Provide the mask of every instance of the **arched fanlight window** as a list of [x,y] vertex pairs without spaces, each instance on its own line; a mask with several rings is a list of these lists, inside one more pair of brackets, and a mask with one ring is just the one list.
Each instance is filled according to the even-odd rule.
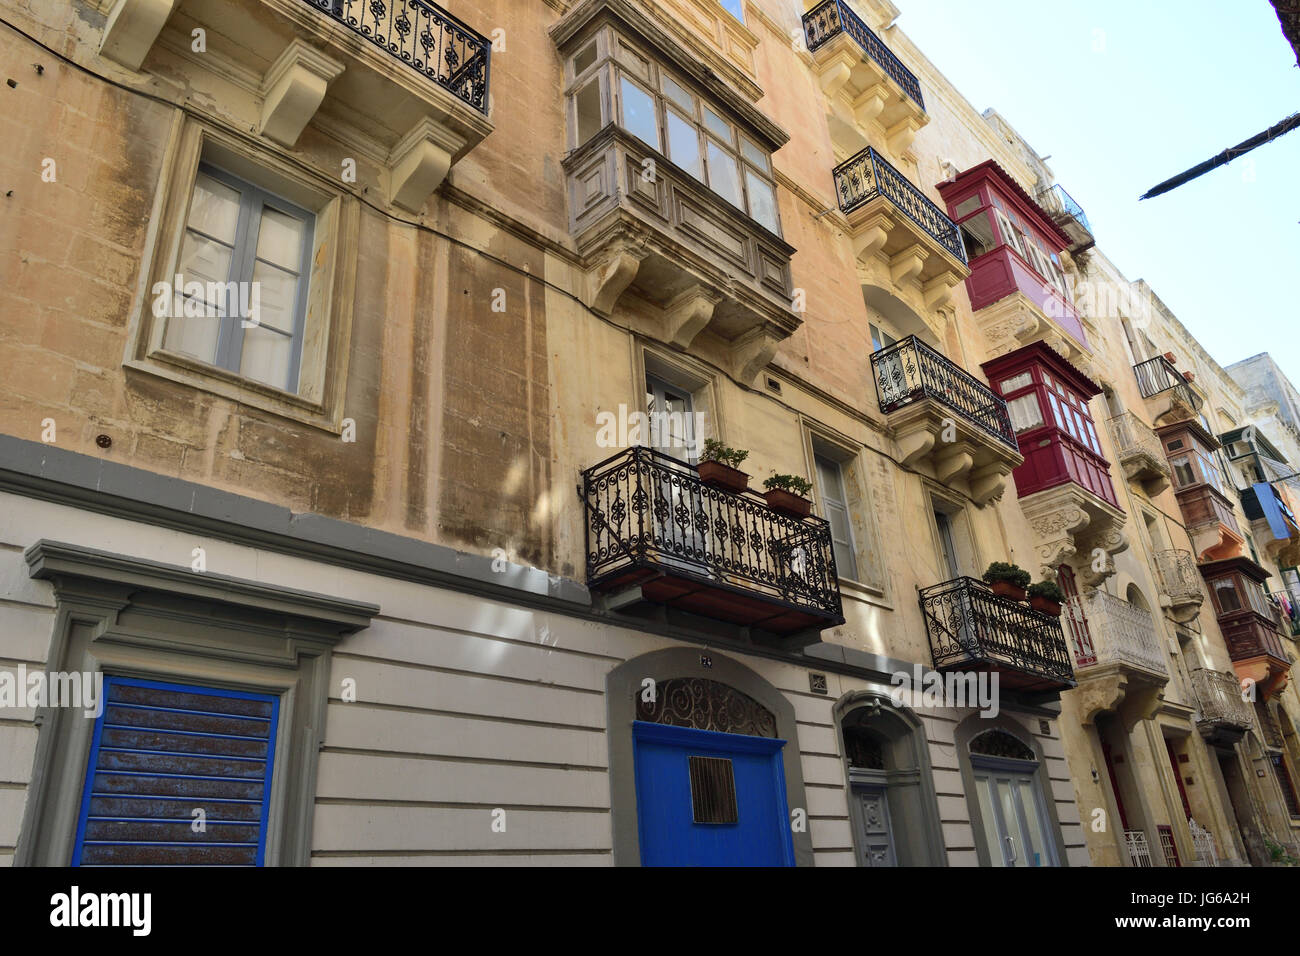
[[645,690],[639,686],[634,689],[636,701],[636,719],[640,721],[728,733],[776,738],[776,716],[755,700],[725,684],[701,678],[673,678],[657,682],[654,688],[654,700],[646,700]]
[[850,766],[857,769],[885,770],[884,747],[879,737],[861,727],[855,726],[846,726],[843,731],[845,750]]
[[998,729],[993,729],[984,732],[973,739],[969,746],[970,754],[977,755],[1032,761],[1037,759],[1031,748],[1018,738],[1008,732]]

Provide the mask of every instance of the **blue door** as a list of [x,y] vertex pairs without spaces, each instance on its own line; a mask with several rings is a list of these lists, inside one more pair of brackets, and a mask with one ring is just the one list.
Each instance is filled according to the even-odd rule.
[[637,721],[633,725],[640,852],[643,866],[794,866],[794,855],[785,786],[782,750],[785,740],[717,732]]

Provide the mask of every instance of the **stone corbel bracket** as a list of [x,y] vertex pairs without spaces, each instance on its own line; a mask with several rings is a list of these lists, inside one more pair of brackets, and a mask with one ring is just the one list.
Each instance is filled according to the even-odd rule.
[[179,0],[117,0],[108,16],[101,39],[99,54],[133,71],[138,71]]
[[323,101],[329,84],[344,71],[344,65],[296,37],[270,67],[262,81],[260,89],[263,100],[258,132],[285,147],[293,148],[302,132]]
[[413,212],[419,212],[429,197],[444,180],[456,155],[467,146],[467,141],[432,118],[426,116],[416,123],[391,151],[388,161],[391,202]]

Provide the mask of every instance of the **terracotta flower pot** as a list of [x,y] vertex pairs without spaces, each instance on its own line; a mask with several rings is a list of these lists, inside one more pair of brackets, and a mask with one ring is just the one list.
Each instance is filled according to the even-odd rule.
[[1176,364],[1177,360],[1175,354],[1172,352],[1166,352],[1163,357],[1172,364]]
[[1184,371],[1182,374],[1185,380],[1191,383],[1194,379],[1194,372],[1188,371]]
[[701,479],[705,484],[734,492],[743,492],[748,489],[748,477],[746,473],[717,461],[702,461],[698,467],[698,472]]
[[811,512],[811,500],[794,494],[783,489],[774,488],[765,492],[763,496],[769,508],[777,512],[793,518],[806,518]]
[[1062,612],[1062,607],[1060,603],[1045,597],[1034,595],[1029,598],[1030,606],[1035,610],[1048,615],[1059,617]]
[[1002,580],[996,580],[989,584],[992,591],[997,595],[1019,601],[1024,601],[1026,597],[1026,590],[1017,586],[1010,581]]

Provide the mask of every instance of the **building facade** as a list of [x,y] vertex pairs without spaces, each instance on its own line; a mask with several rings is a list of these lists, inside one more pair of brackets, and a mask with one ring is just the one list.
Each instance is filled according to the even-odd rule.
[[[1287,592],[1297,526],[1269,474],[1246,484],[1264,443],[1233,451],[1248,420],[1245,393],[1142,283],[1129,283],[1101,252],[1083,212],[1003,116],[976,111],[904,35],[890,0],[393,0],[37,0],[7,7],[3,41],[11,181],[0,290],[8,385],[0,412],[1,672],[50,674],[42,694],[13,695],[0,714],[0,858],[16,863],[1142,866],[1264,864],[1296,850],[1298,742]],[[1009,562],[1062,589],[1062,614],[981,580],[990,563]]]

